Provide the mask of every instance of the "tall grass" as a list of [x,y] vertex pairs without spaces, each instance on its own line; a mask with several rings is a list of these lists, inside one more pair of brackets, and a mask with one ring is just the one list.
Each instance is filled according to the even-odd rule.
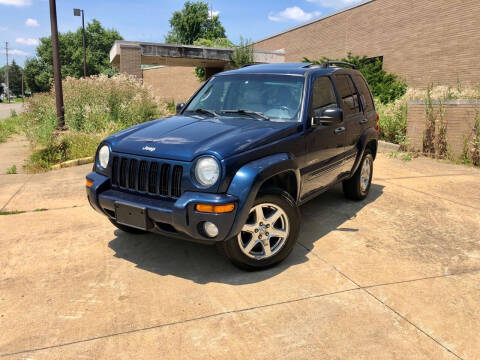
[[440,86],[430,87],[424,90],[409,88],[405,94],[399,99],[391,103],[383,104],[376,98],[375,105],[380,118],[379,123],[379,134],[381,139],[398,144],[404,144],[406,141],[406,134],[408,102],[414,100],[424,101],[425,103],[429,103],[437,101],[445,102],[446,100],[463,99],[480,99],[480,86],[474,87],[463,87],[459,84],[457,87],[445,86]]
[[150,89],[142,84],[141,80],[135,77],[121,74],[110,78],[102,75],[82,79],[68,78],[63,81],[66,132],[57,133],[56,129],[57,124],[54,92],[37,94],[29,100],[23,114],[25,134],[36,150],[29,162],[29,167],[34,170],[44,169],[55,163],[82,157],[93,156],[96,148],[101,139],[111,134],[127,127],[163,116],[168,113],[167,106],[156,98]]
[[21,131],[21,124],[22,120],[21,116],[19,116],[15,114],[16,115],[5,119],[0,119],[0,143],[1,143],[5,142],[8,138],[17,133]]

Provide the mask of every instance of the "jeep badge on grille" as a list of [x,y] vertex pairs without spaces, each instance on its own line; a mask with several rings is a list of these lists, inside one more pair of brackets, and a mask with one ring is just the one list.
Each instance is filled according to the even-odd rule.
[[156,148],[154,147],[145,146],[141,149],[144,150],[152,152],[155,151]]

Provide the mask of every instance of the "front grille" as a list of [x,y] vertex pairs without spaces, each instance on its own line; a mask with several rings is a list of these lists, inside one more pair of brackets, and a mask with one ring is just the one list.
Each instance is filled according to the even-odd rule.
[[112,163],[112,173],[111,178],[112,186],[130,190],[168,197],[180,197],[182,193],[182,185],[183,167],[179,165],[170,166],[172,164],[155,161],[139,160],[132,158],[114,155]]

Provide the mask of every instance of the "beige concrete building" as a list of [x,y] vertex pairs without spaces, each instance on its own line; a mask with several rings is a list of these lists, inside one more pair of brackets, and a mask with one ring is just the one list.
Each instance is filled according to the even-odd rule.
[[[459,81],[463,84],[480,84],[480,67],[477,63],[480,52],[480,0],[366,0],[359,4],[255,42],[255,58],[257,62],[301,61],[305,57],[317,60],[323,56],[340,59],[349,53],[371,57],[382,57],[385,70],[398,74],[408,82],[409,86],[423,88],[429,84],[456,85]],[[143,78],[146,83],[154,88],[158,96],[164,99],[179,101],[187,99],[200,85],[193,72],[194,66],[205,66],[208,74],[212,74],[227,69],[233,49],[224,49],[179,45],[123,41],[116,41],[110,53],[111,63],[121,71]],[[159,65],[167,67],[142,70],[141,65]]]
[[424,87],[430,83],[439,84],[480,83],[480,67],[477,63],[480,55],[480,0],[368,0],[358,5],[258,41],[255,45],[256,50],[276,50],[281,49],[285,51],[285,61],[301,61],[303,57],[318,59],[323,56],[331,58],[341,58],[349,53],[371,57],[383,57],[384,69],[398,74],[407,80],[408,84],[413,87]]
[[[128,41],[115,41],[110,51],[110,63],[121,72],[143,78],[145,84],[152,86],[156,95],[162,99],[170,101],[185,101],[196,91],[201,84],[193,73],[196,66],[205,67],[207,77],[217,73],[231,68],[231,57],[234,49],[228,48],[214,48],[175,44],[152,43]],[[285,62],[284,51],[277,51],[254,50],[254,62],[261,63],[276,63]],[[143,65],[151,65],[155,68],[142,68]]]
[[143,80],[145,84],[151,86],[156,95],[161,99],[166,101],[183,102],[189,99],[202,84],[195,75],[195,67],[175,66],[167,66],[165,67],[159,67],[147,68],[142,70]]

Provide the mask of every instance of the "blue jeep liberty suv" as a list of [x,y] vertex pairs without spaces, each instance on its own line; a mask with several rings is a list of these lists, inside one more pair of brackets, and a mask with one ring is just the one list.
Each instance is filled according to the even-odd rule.
[[378,118],[370,91],[364,77],[348,63],[327,62],[320,65],[302,63],[262,64],[216,74],[201,87],[187,103],[177,104],[177,115],[140,124],[117,133],[107,138],[99,145],[92,172],[87,175],[87,195],[93,208],[106,216],[117,228],[130,233],[154,232],[169,237],[217,245],[221,252],[236,265],[244,269],[255,270],[272,266],[287,258],[297,240],[300,224],[299,206],[342,181],[346,198],[363,200],[369,193],[377,147]]

